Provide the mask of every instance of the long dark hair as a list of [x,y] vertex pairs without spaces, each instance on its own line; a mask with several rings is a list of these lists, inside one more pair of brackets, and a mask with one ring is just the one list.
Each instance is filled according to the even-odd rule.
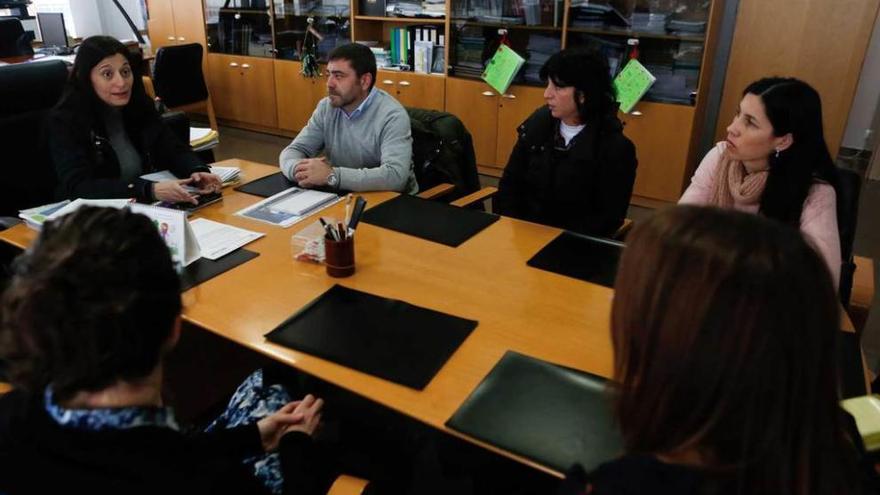
[[101,113],[100,109],[106,105],[95,93],[91,80],[91,71],[102,59],[118,54],[123,55],[131,66],[133,81],[130,101],[123,109],[123,117],[128,129],[138,129],[147,118],[159,118],[151,99],[146,94],[143,84],[141,70],[141,58],[139,54],[132,53],[128,48],[116,39],[108,36],[92,36],[84,40],[79,46],[72,71],[63,95],[58,104],[57,108],[68,108],[90,123],[94,122]]
[[[602,54],[595,50],[579,47],[566,49],[556,53],[549,58],[542,67],[539,74],[542,81],[550,80],[558,87],[575,87],[574,99],[582,122],[587,123],[600,121],[611,115],[615,115],[618,105],[616,101],[616,93],[612,81],[607,60]],[[584,102],[579,101],[580,94],[584,97]]]
[[175,320],[181,311],[178,276],[173,268],[169,251],[152,222],[146,217],[123,209],[84,207],[78,211],[46,224],[34,245],[13,262],[13,277],[0,302],[0,353],[7,362],[12,383],[26,391],[37,392],[50,384],[60,401],[79,391],[97,391],[121,380],[134,380],[147,376],[159,362],[163,345],[171,334]]
[[818,92],[808,84],[795,78],[770,77],[752,83],[742,93],[759,96],[776,137],[792,133],[793,144],[777,156],[773,152],[769,157],[769,175],[761,199],[759,213],[793,226],[799,226],[804,203],[813,184],[817,181],[824,181],[836,189],[838,184],[837,171],[824,138],[821,102]]
[[836,338],[839,325],[838,303],[826,265],[796,229],[756,215],[720,209],[684,206],[663,211],[633,229],[620,263],[612,312],[612,338],[615,355],[615,382],[620,386],[614,410],[629,453],[656,455],[698,453],[710,481],[721,493],[858,494],[860,478],[856,449],[847,434],[838,396]]

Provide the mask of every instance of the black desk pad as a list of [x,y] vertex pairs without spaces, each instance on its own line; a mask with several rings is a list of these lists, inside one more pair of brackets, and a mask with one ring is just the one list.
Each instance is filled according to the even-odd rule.
[[237,191],[263,197],[269,197],[288,189],[298,185],[294,182],[289,180],[280,172],[278,172],[241,185],[234,188]]
[[587,471],[623,453],[622,440],[613,424],[610,401],[605,390],[606,379],[591,374],[559,366],[509,350],[481,383],[446,423],[448,427],[561,472],[565,471],[575,463],[580,463]]
[[613,287],[619,261],[622,252],[623,244],[616,241],[591,237],[571,232],[565,231],[545,246],[527,262],[529,266],[608,287]]
[[441,202],[428,200],[405,194],[369,209],[363,214],[362,221],[371,224],[449,246],[456,247],[498,220],[498,216],[480,211],[452,206]]
[[258,253],[244,249],[238,249],[216,260],[210,260],[205,258],[201,258],[186,266],[180,276],[181,286],[182,292],[187,290],[209,280],[258,256]]
[[862,396],[871,392],[866,390],[864,370],[862,360],[861,349],[857,334],[852,332],[838,331],[838,344],[839,378],[841,394],[843,399]]
[[378,296],[337,285],[335,285],[265,336],[269,341],[308,353],[393,382],[419,390],[423,389],[477,325],[476,321],[461,318],[396,300]]

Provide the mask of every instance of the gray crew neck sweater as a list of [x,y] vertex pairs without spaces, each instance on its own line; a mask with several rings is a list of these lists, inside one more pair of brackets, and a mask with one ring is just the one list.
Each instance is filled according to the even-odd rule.
[[412,139],[408,114],[399,102],[383,90],[374,87],[371,101],[362,112],[351,118],[340,108],[334,108],[327,97],[320,101],[306,126],[281,153],[279,159],[282,171],[285,176],[292,179],[294,166],[302,159],[316,157],[323,151],[339,177],[339,189],[355,191],[390,190],[415,194],[418,190],[412,165]]
[[132,143],[126,131],[121,110],[113,108],[106,107],[103,112],[103,118],[109,141],[117,157],[120,169],[120,179],[127,182],[132,181],[142,175],[143,167],[142,159],[139,153]]

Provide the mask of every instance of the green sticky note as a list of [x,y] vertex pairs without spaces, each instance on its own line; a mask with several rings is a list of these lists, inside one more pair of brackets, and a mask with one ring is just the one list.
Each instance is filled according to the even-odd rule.
[[481,77],[487,83],[500,94],[504,94],[509,87],[513,79],[524,63],[525,59],[518,54],[507,45],[501,44],[492,58],[487,65]]
[[625,113],[629,113],[636,104],[644,95],[657,79],[636,59],[631,59],[614,80],[613,84],[617,94],[617,100],[620,105],[620,110]]

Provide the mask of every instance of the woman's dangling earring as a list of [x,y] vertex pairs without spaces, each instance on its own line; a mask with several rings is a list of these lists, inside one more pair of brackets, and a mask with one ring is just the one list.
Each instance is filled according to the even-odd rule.
[[777,148],[775,151],[775,158],[777,158],[778,159],[780,155],[780,149]]

